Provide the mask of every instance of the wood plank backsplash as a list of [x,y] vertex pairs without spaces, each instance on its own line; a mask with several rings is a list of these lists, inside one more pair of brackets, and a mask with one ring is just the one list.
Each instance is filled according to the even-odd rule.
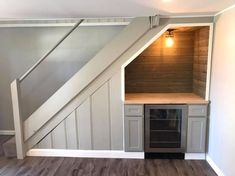
[[126,93],[174,93],[178,92],[187,93],[193,91],[193,70],[194,48],[194,34],[193,30],[188,32],[174,32],[174,43],[173,47],[169,48],[165,46],[165,36],[163,35],[145,50],[133,61],[126,67],[125,72],[125,89]]
[[209,27],[204,27],[195,31],[194,51],[194,55],[193,74],[193,92],[198,95],[202,97],[205,97],[206,85],[207,65],[208,56],[208,52],[209,32]]

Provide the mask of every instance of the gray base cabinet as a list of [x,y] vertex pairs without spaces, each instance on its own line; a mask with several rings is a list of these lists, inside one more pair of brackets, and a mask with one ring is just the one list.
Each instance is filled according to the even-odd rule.
[[206,135],[207,117],[207,106],[209,105],[189,105],[188,120],[187,142],[187,153],[205,153],[206,143]]
[[143,146],[144,126],[143,107],[143,105],[125,105],[125,118],[124,122],[125,130],[125,151],[130,152],[142,152],[144,144]]
[[187,148],[187,152],[190,153],[203,153],[205,152],[205,148],[206,132],[206,117],[200,118],[197,117],[193,118],[192,117],[188,119],[188,135]]
[[126,117],[125,120],[125,151],[143,151],[143,117]]
[[[189,153],[205,153],[206,143],[206,138],[207,116],[207,104],[204,104],[200,105],[188,105],[188,117],[187,140],[187,147],[186,152]],[[124,123],[125,131],[125,151],[130,152],[143,152],[144,150],[144,112],[143,105],[125,105],[125,109],[124,113],[125,117]]]

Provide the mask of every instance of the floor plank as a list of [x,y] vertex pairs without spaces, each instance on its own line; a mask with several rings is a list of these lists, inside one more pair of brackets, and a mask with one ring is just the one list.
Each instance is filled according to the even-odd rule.
[[11,159],[7,159],[0,156],[0,175],[3,176],[216,176],[215,172],[212,169],[206,161],[184,160],[171,160],[149,159],[144,160],[134,159],[102,159],[80,158],[71,158],[49,157],[27,157],[23,160]]

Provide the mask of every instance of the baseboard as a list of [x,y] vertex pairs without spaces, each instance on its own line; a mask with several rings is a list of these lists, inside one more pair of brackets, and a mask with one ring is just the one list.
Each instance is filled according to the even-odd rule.
[[204,153],[185,153],[185,160],[205,160],[206,158],[206,154]]
[[56,149],[32,149],[27,152],[27,156],[41,156],[60,157],[72,157],[91,158],[116,158],[135,159],[144,159],[144,152],[128,152],[120,151],[102,150],[74,150]]
[[15,131],[13,130],[0,130],[0,135],[15,135]]
[[206,158],[206,160],[212,168],[216,173],[218,176],[225,176],[225,175],[221,170],[212,159],[207,153]]

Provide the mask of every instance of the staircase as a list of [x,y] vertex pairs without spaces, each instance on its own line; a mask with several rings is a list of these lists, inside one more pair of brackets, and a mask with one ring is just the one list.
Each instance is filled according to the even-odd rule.
[[[65,37],[48,53],[25,74],[20,78],[15,80],[11,85],[16,143],[16,148],[14,144],[14,138],[8,139],[4,138],[3,149],[7,156],[15,156],[15,147],[17,150],[17,159],[23,159],[30,150],[36,147],[43,148],[47,147],[54,149],[96,150],[123,150],[124,146],[123,139],[123,100],[124,92],[122,83],[124,67],[133,60],[146,48],[166,31],[168,28],[185,23],[196,24],[200,24],[212,22],[213,18],[196,18],[188,19],[182,18],[161,19],[158,21],[157,17],[141,17],[133,19],[127,27],[102,49],[85,65],[34,112],[25,120],[22,119],[21,105],[20,84],[27,76],[33,72],[35,68],[43,62],[47,57],[66,37]],[[79,25],[83,21],[80,21],[75,27]],[[75,29],[74,27],[68,35]]]
[[16,157],[17,156],[16,149],[16,145],[15,138],[14,136],[4,135],[0,135],[0,157],[3,156],[7,157],[8,158]]

